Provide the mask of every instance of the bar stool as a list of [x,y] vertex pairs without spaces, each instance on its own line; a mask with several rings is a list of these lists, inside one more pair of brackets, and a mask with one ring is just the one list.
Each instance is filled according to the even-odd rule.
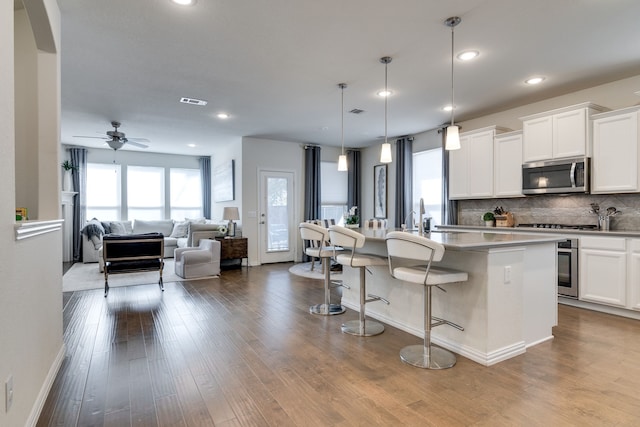
[[389,305],[389,301],[379,296],[366,293],[365,284],[365,271],[370,271],[366,267],[373,266],[381,266],[389,264],[387,259],[373,255],[357,253],[356,250],[362,248],[365,242],[365,236],[362,234],[347,228],[334,225],[329,228],[329,234],[332,244],[343,247],[346,250],[350,250],[350,253],[344,253],[337,255],[336,261],[344,266],[348,266],[359,269],[360,283],[360,304],[359,319],[345,322],[342,326],[342,332],[353,335],[362,336],[371,336],[381,334],[384,330],[384,325],[374,320],[365,321],[365,304],[374,301],[382,301]]
[[[468,274],[465,272],[437,267],[432,267],[432,262],[442,260],[445,251],[444,246],[428,238],[404,232],[391,232],[386,235],[386,241],[390,273],[395,278],[404,281],[423,285],[424,323],[424,345],[412,345],[403,348],[400,353],[401,360],[405,363],[421,368],[434,369],[440,369],[449,368],[455,365],[457,359],[453,353],[431,343],[431,328],[445,324],[463,331],[463,327],[446,320],[432,316],[432,287],[435,286],[444,291],[439,285],[450,283],[468,281]],[[419,261],[418,265],[414,262],[412,266],[407,266],[407,260],[414,261]]]
[[333,315],[345,313],[346,309],[341,304],[330,304],[330,286],[331,282],[330,275],[330,260],[334,255],[336,251],[341,249],[325,244],[330,241],[328,231],[326,228],[310,223],[303,222],[299,224],[299,228],[302,240],[309,242],[311,246],[305,248],[305,254],[312,257],[316,257],[321,259],[324,273],[324,287],[325,295],[323,304],[318,304],[311,306],[309,310],[311,314],[326,315]]

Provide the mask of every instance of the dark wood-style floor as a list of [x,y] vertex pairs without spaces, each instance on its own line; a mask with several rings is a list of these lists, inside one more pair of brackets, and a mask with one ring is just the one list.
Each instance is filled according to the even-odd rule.
[[555,340],[530,348],[526,354],[487,368],[460,356],[455,368],[439,371],[422,370],[401,363],[397,352],[405,345],[419,343],[420,339],[389,326],[381,336],[361,338],[340,333],[341,322],[358,317],[352,310],[341,316],[321,317],[308,314],[308,305],[322,301],[322,281],[291,276],[286,263],[223,272],[220,279],[167,283],[163,294],[155,284],[112,289],[106,300],[101,290],[65,293],[64,326],[67,355],[43,409],[38,426],[326,426],[330,425],[437,426],[564,426],[640,425],[640,322],[566,306],[559,307],[559,326],[554,329]]

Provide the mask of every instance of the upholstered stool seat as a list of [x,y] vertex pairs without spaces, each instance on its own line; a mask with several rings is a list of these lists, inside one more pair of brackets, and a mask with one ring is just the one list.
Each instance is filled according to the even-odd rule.
[[365,313],[365,305],[370,302],[377,301],[382,301],[389,304],[387,300],[379,296],[366,293],[366,280],[365,275],[368,270],[367,267],[376,266],[386,266],[388,263],[387,258],[381,257],[374,255],[356,252],[358,249],[362,248],[365,242],[365,236],[353,230],[339,226],[331,226],[329,229],[329,234],[332,244],[340,246],[344,248],[346,253],[337,254],[336,261],[344,266],[348,266],[359,269],[360,295],[360,301],[359,320],[345,322],[342,326],[342,331],[349,334],[361,336],[371,336],[379,334],[384,331],[384,327],[381,323],[370,320],[366,320]]
[[310,313],[321,315],[333,315],[345,313],[346,309],[341,304],[331,304],[330,299],[330,289],[331,281],[330,260],[337,252],[343,249],[326,244],[330,241],[327,229],[315,224],[304,222],[299,224],[300,235],[303,241],[307,242],[310,246],[305,248],[305,254],[312,257],[321,258],[324,275],[324,303],[314,305],[310,307]]
[[424,324],[424,336],[423,345],[415,345],[404,347],[400,353],[401,360],[406,363],[418,367],[432,369],[438,369],[449,368],[455,365],[457,359],[453,353],[431,343],[431,331],[432,327],[446,324],[463,331],[463,327],[449,321],[432,316],[432,287],[435,286],[442,290],[439,285],[468,281],[468,276],[467,272],[432,266],[432,262],[437,262],[442,260],[445,250],[444,246],[428,238],[405,232],[391,232],[386,235],[386,240],[390,273],[394,278],[423,286]]

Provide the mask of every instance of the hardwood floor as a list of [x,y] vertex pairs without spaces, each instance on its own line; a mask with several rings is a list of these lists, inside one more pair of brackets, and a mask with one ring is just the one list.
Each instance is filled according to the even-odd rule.
[[40,416],[38,426],[325,426],[329,425],[438,426],[564,426],[640,425],[640,322],[566,306],[559,306],[559,326],[554,329],[555,340],[530,348],[526,354],[487,368],[460,356],[456,367],[441,371],[422,370],[401,363],[398,353],[404,345],[420,343],[420,339],[389,326],[381,336],[362,338],[340,333],[340,324],[358,317],[351,309],[341,316],[324,317],[309,315],[308,306],[322,301],[322,281],[289,275],[287,263],[225,271],[219,279],[166,283],[162,294],[156,284],[111,289],[107,299],[100,290],[65,293],[64,326],[67,355]]

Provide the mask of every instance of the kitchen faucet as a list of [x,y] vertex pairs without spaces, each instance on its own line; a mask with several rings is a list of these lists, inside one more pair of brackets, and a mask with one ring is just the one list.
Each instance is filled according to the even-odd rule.
[[[416,213],[415,211],[411,211],[405,218],[404,223],[403,222],[404,230],[402,231],[406,231],[407,227],[407,220],[408,220],[410,216],[414,215]],[[413,228],[413,224],[412,222],[412,227],[410,228]]]

